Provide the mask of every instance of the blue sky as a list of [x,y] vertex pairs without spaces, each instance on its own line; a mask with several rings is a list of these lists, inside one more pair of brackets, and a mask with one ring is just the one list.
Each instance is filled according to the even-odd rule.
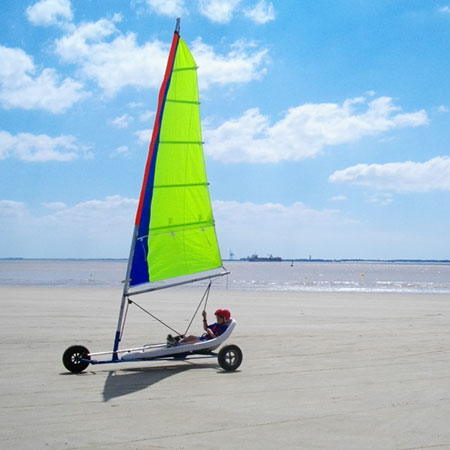
[[205,154],[219,242],[224,258],[232,251],[236,257],[273,254],[288,258],[393,258],[446,259],[450,258],[449,215],[450,167],[450,2],[403,0],[270,1],[264,0],[51,0],[1,2],[0,29],[0,257],[127,257],[157,97],[177,16],[181,18],[181,33],[198,63]]

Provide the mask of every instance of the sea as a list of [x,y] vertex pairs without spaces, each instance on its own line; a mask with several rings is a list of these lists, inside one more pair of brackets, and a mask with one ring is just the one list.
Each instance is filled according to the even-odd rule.
[[[450,263],[346,262],[312,262],[308,261],[296,262],[285,261],[270,262],[225,261],[224,265],[231,273],[214,281],[214,288],[224,290],[314,292],[339,292],[435,294],[450,295]],[[126,270],[127,260],[70,260],[66,259],[50,260],[5,259],[0,261],[0,286],[17,286],[114,288],[121,289]],[[185,286],[185,288],[196,288],[206,285],[204,281]]]

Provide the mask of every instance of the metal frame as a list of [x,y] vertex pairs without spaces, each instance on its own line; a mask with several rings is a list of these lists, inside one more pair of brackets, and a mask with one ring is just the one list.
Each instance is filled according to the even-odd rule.
[[[182,353],[181,356],[177,356],[176,354],[172,356],[163,356],[151,358],[137,358],[133,360],[112,359],[108,360],[100,360],[86,359],[82,358],[81,361],[86,362],[92,365],[97,365],[115,363],[126,363],[144,361],[183,361],[189,359],[202,359],[217,358],[219,354],[212,351],[207,351],[199,351],[198,352],[192,351],[188,352],[188,354]],[[113,352],[104,352],[102,353],[96,353],[92,355],[109,354]],[[119,351],[119,353],[128,351],[123,349],[123,351]]]
[[[180,361],[190,359],[195,355],[197,359],[204,358],[218,357],[218,354],[213,351],[219,348],[232,332],[237,323],[232,319],[230,324],[226,332],[212,340],[198,343],[188,344],[172,347],[167,347],[164,343],[159,344],[147,345],[135,348],[104,352],[88,353],[89,358],[93,356],[112,355],[112,359],[101,360],[95,359],[82,359],[82,361],[95,365],[100,364],[129,362],[158,360],[173,361]],[[125,357],[130,353],[130,358]],[[138,354],[142,351],[142,357]],[[120,358],[119,354],[124,354]]]

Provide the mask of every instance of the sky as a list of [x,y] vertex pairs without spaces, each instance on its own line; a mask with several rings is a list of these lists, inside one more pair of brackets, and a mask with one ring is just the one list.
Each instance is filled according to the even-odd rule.
[[289,258],[450,259],[450,1],[401,0],[280,0],[59,0],[23,1],[3,0],[0,9],[0,257],[51,258],[128,258],[136,209],[162,78],[177,17],[181,17],[181,33],[198,65],[204,149],[216,228],[222,257],[242,258],[254,253]]

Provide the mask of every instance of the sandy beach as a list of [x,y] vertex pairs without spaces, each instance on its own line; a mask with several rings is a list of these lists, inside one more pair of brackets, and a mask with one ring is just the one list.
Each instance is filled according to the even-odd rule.
[[[66,372],[61,361],[62,352],[71,344],[84,344],[91,351],[106,351],[112,348],[121,293],[117,290],[1,287],[1,397],[0,444],[2,449],[278,449],[421,449],[450,448],[450,297],[442,295],[299,293],[218,291],[211,294],[207,309],[212,313],[218,307],[228,307],[239,324],[229,342],[241,346],[245,360],[237,372],[224,373],[214,358],[191,362],[159,362],[90,366],[84,374],[76,375]],[[202,293],[194,290],[169,290],[143,296],[138,301],[153,313],[183,330]],[[122,346],[131,347],[163,340],[168,331],[135,308],[129,313]],[[191,331],[200,332],[201,324],[198,318]]]

